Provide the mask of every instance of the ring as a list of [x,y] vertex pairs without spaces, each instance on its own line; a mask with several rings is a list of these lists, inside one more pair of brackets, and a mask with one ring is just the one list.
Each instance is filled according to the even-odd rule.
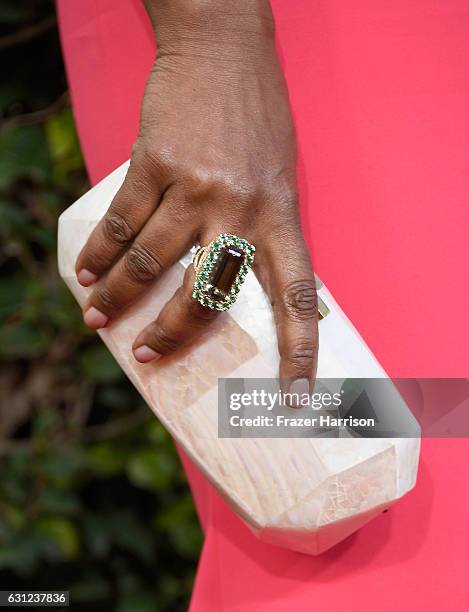
[[225,234],[220,235],[207,246],[200,247],[195,254],[193,262],[196,275],[192,297],[197,300],[203,305],[210,308],[224,311],[229,309],[236,300],[242,284],[254,260],[255,247],[246,240],[233,235]]

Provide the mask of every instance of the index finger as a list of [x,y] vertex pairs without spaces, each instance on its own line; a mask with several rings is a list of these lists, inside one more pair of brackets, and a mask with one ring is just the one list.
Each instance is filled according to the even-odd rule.
[[123,184],[114,198],[108,210],[93,231],[78,257],[75,268],[78,280],[83,286],[89,286],[98,280],[109,268],[127,246],[135,237],[146,222],[159,202],[160,194],[156,179],[152,177],[151,172],[143,167],[141,163],[132,163],[129,169]]

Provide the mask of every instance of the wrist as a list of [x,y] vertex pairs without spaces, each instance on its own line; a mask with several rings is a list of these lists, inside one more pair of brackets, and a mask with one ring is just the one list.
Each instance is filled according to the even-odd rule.
[[200,52],[202,50],[213,51],[214,55],[229,53],[231,58],[234,50],[242,53],[247,50],[253,52],[272,47],[274,43],[274,23],[269,0],[237,0],[237,2],[217,0],[143,0],[154,27],[159,54]]

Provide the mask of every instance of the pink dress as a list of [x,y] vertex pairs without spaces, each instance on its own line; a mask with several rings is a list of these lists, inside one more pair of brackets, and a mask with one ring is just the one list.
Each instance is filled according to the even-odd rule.
[[[304,226],[317,271],[391,376],[463,377],[469,375],[468,277],[467,270],[469,235],[469,6],[466,0],[273,0],[281,56],[288,82],[298,133],[300,154],[299,181]],[[469,604],[469,582],[466,571],[469,555],[469,444],[467,440],[425,440],[417,488],[389,511],[332,550],[316,558],[279,549],[258,541],[182,454],[206,537],[191,603],[191,612],[318,610],[370,612],[467,611]],[[79,132],[91,180],[96,182],[129,157],[137,131],[140,101],[155,50],[152,33],[140,0],[58,0],[63,45]]]

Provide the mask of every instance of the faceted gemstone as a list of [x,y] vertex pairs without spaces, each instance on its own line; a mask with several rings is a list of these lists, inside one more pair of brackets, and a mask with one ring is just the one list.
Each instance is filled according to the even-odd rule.
[[233,246],[227,246],[222,248],[216,262],[209,282],[212,286],[211,292],[214,296],[218,296],[223,298],[230,293],[230,290],[243,263],[244,259],[244,255],[243,251]]

